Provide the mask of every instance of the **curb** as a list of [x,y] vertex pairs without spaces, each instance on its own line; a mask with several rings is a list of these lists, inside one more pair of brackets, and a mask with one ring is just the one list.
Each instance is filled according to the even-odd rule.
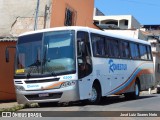
[[143,95],[148,95],[153,94],[157,94],[157,90],[155,89],[146,91],[139,92]]
[[[17,103],[12,103],[12,106],[11,104],[9,108],[9,106],[4,108],[5,107],[1,108],[0,106],[0,113],[3,112],[9,112],[7,111],[12,112],[14,112],[22,109],[29,108],[35,108],[39,107],[38,104],[35,103],[31,104],[19,104],[16,102]],[[7,104],[9,103],[4,103]]]
[[19,105],[17,102],[9,102],[7,103],[0,103],[0,109],[5,109],[13,107]]

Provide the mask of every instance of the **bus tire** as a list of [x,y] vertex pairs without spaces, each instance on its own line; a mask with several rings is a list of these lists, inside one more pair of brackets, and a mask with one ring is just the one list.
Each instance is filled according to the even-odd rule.
[[48,105],[48,103],[38,103],[39,107],[47,107]]
[[140,85],[138,81],[136,81],[135,84],[134,88],[135,90],[133,94],[133,98],[135,99],[139,98],[140,90]]
[[38,103],[39,107],[49,107],[58,106],[58,102],[47,102],[43,103]]
[[140,85],[138,81],[136,81],[134,85],[134,92],[124,94],[126,99],[130,99],[129,100],[133,99],[137,99],[139,97],[140,91]]
[[95,105],[100,103],[101,97],[101,93],[100,86],[96,84],[93,84],[92,89],[91,98],[88,100],[90,104],[94,104]]

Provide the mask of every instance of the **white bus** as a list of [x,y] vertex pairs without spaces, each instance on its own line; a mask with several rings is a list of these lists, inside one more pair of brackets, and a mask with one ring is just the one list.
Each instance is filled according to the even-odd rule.
[[[16,47],[15,68],[14,81],[15,89],[16,87],[17,102],[21,104],[30,103],[39,103],[39,105],[50,102],[58,102],[60,103],[73,101],[86,100],[93,104],[98,104],[102,97],[106,96],[115,95],[119,95],[124,94],[126,98],[131,98],[136,99],[139,95],[140,91],[145,90],[154,86],[154,77],[153,64],[150,44],[147,42],[142,40],[111,34],[103,31],[85,27],[71,26],[73,27],[63,27],[53,28],[31,32],[25,33],[19,36]],[[6,58],[8,61],[8,51],[6,48]]]

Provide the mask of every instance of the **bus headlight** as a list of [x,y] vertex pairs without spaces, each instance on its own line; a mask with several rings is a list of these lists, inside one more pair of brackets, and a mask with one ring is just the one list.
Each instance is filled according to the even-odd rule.
[[61,86],[61,88],[72,86],[74,86],[76,83],[76,81],[66,81],[68,82],[64,82]]
[[16,90],[21,91],[25,91],[24,87],[22,86],[15,86]]

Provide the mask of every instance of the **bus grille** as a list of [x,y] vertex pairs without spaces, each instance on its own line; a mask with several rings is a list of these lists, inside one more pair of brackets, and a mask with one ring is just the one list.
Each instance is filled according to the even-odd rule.
[[18,82],[16,79],[15,84],[23,84],[23,82],[19,80]]
[[49,79],[37,80],[26,80],[25,82],[26,84],[37,83],[41,83],[50,82],[59,81],[60,78],[55,78],[53,79]]
[[31,95],[25,95],[25,97],[29,100],[39,100],[52,99],[56,99],[61,98],[62,94],[62,92],[60,93],[50,93],[49,96],[39,97],[39,94]]

